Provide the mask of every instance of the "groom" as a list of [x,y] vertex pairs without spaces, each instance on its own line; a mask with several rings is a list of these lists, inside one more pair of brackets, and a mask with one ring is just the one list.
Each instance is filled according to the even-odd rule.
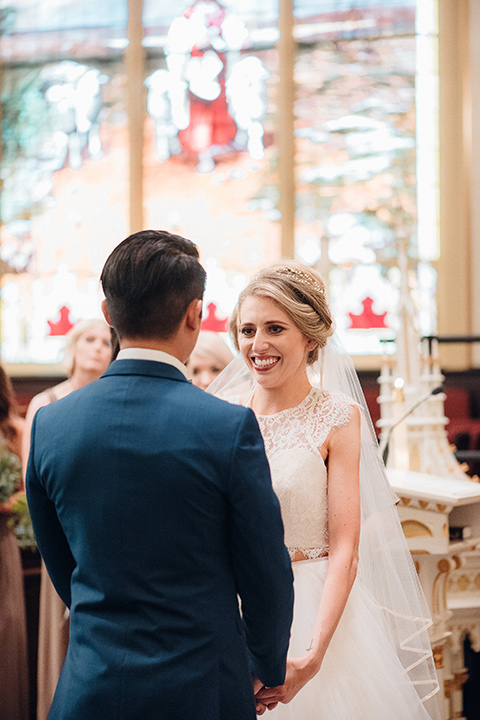
[[256,718],[252,679],[272,687],[283,683],[293,601],[291,566],[283,542],[283,528],[258,426],[251,410],[230,405],[189,384],[183,364],[193,350],[200,327],[205,276],[195,245],[181,237],[158,231],[145,231],[130,236],[112,251],[100,276],[105,296],[102,310],[120,338],[121,352],[100,380],[39,411],[34,419],[27,477],[28,500],[38,544],[57,591],[71,611],[69,648],[49,716],[51,720],[243,720]]

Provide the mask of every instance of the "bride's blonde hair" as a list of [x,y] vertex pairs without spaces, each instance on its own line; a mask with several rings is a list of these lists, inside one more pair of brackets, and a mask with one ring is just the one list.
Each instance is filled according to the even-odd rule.
[[324,347],[328,339],[334,332],[332,315],[327,301],[325,287],[323,281],[317,272],[302,263],[291,260],[284,260],[264,269],[255,275],[240,295],[230,321],[230,331],[237,350],[239,350],[238,335],[239,314],[243,301],[248,297],[254,295],[270,299],[285,311],[295,325],[306,338],[315,341],[318,345],[308,354],[307,365],[317,361],[319,348]]

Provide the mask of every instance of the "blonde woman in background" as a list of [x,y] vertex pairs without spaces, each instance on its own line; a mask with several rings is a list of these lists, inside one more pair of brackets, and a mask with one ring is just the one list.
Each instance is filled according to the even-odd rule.
[[[10,720],[28,720],[28,684],[27,639],[23,579],[21,557],[14,531],[7,525],[12,509],[12,502],[0,503],[0,717]],[[0,436],[5,443],[5,449],[20,458],[24,421],[17,413],[13,389],[10,380],[0,365]]]
[[[32,399],[27,411],[22,455],[25,473],[30,447],[30,436],[33,418],[38,409],[64,397],[99,378],[109,365],[111,357],[111,336],[109,326],[101,319],[79,321],[68,333],[63,362],[67,376],[66,380],[38,394]],[[65,659],[68,643],[68,611],[54,589],[45,567],[42,561],[40,600],[37,690],[37,720],[46,720],[51,705],[61,669]]]
[[208,386],[233,359],[232,353],[222,338],[220,334],[210,331],[201,331],[193,352],[191,354],[187,363],[188,372],[193,385],[205,390]]

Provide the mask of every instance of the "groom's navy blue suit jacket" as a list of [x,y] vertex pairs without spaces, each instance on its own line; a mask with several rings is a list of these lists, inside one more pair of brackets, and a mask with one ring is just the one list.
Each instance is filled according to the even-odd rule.
[[71,612],[69,649],[49,717],[53,720],[240,720],[255,718],[251,672],[270,687],[283,682],[293,603],[291,566],[283,542],[283,527],[258,426],[251,410],[228,404],[192,386],[175,367],[160,362],[123,359],[114,362],[100,380],[37,412],[34,422],[27,476],[28,499],[37,540],[54,585]]

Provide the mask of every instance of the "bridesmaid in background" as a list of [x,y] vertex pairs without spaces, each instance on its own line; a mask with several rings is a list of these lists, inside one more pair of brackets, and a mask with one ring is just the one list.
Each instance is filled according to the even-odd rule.
[[[38,394],[32,399],[27,411],[22,455],[25,474],[30,446],[30,435],[33,418],[39,408],[61,399],[76,390],[99,378],[108,367],[111,357],[111,336],[109,327],[103,320],[95,319],[82,321],[76,324],[67,336],[67,342],[64,353],[64,364],[68,378],[61,383]],[[38,665],[37,684],[37,720],[46,720],[53,698],[61,669],[67,652],[69,627],[68,610],[58,596],[42,561],[40,596]]]
[[[0,716],[6,720],[28,720],[28,694],[27,636],[22,566],[20,552],[14,531],[7,525],[11,512],[12,502],[0,503],[0,686]],[[21,458],[21,450],[24,421],[17,412],[12,385],[3,368],[0,365],[0,433],[7,451]]]
[[208,386],[233,359],[233,355],[229,348],[222,338],[218,333],[210,331],[201,331],[194,349],[186,363],[189,376],[193,385],[205,390]]

